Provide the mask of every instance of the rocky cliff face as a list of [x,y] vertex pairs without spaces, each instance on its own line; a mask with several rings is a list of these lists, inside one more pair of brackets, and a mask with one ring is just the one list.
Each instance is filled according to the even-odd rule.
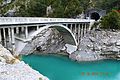
[[6,49],[1,45],[0,46],[0,80],[49,80],[49,79],[41,74],[37,71],[33,70],[30,66],[26,64],[22,61],[20,61],[12,56],[12,54]]
[[5,48],[0,44],[0,62],[8,63],[12,64],[15,63],[20,62],[18,59],[14,58],[10,52],[10,51]]
[[63,47],[65,44],[63,39],[59,32],[55,29],[51,28],[44,30],[36,36],[29,42],[25,45],[25,47],[18,53],[23,54],[29,54],[34,52],[35,51],[39,51],[41,53],[55,53],[60,52]]
[[87,61],[96,60],[110,58],[118,58],[116,59],[120,58],[120,52],[119,54],[120,48],[120,31],[113,32],[111,31],[107,31],[101,30],[103,31],[94,30],[90,32],[80,41],[80,43],[79,50],[71,54],[69,57],[75,60],[82,61]]

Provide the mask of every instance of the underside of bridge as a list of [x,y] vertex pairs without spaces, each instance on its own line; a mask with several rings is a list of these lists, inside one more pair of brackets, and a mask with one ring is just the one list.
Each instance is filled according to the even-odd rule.
[[42,32],[42,31],[48,28],[54,28],[58,30],[63,37],[65,42],[66,43],[77,46],[77,39],[76,41],[75,37],[69,28],[63,25],[57,24],[53,25],[50,25],[44,26],[38,30],[34,32],[31,36],[32,36],[33,39],[34,36],[38,36],[36,35]]
[[[44,40],[45,39],[40,37],[41,32],[43,32],[43,31],[48,29],[49,28],[55,28],[62,36],[64,40],[64,43],[69,44],[76,46],[77,46],[77,40],[76,40],[74,35],[73,34],[70,30],[70,29],[63,25],[55,24],[57,25],[50,25],[44,26],[40,28],[36,31],[33,32],[31,36],[30,34],[28,38],[32,38],[30,40],[32,41],[28,41],[31,43],[26,43],[22,42],[22,43],[21,42],[17,42],[18,44],[17,45],[17,49],[18,53],[27,54],[32,52],[35,48],[40,47],[41,44],[40,44],[42,40],[44,44],[44,42],[48,43],[46,42],[47,40],[46,39]],[[19,46],[22,44],[25,45],[22,47]],[[54,46],[57,45],[58,47],[58,44],[54,44]],[[34,45],[32,44],[35,43]],[[49,35],[48,37],[50,37]]]
[[63,37],[64,38],[64,42],[69,44],[77,46],[77,42],[74,35],[73,34],[70,30],[71,29],[69,29],[65,26],[59,27],[61,26],[51,26],[51,28],[54,28],[58,30]]

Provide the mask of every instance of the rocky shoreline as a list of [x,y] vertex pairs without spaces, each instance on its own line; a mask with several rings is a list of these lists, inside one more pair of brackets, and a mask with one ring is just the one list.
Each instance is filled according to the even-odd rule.
[[49,79],[41,74],[37,71],[32,69],[29,65],[24,63],[24,62],[19,60],[12,56],[12,54],[6,49],[1,45],[0,46],[0,80],[49,80]]
[[[113,59],[120,60],[120,52],[119,54],[120,48],[120,31],[113,32],[111,31],[99,30],[95,30],[91,31],[82,38],[80,42],[79,49],[77,49],[77,47],[69,45],[64,43],[61,36],[58,32],[51,32],[55,29],[51,29],[48,36],[50,37],[45,37],[43,38],[50,42],[45,43],[45,41],[43,46],[43,44],[39,44],[37,50],[41,53],[46,54],[46,52],[49,53],[54,53],[55,50],[55,54],[60,53],[60,55],[64,55],[69,56],[70,59],[77,61],[93,61],[107,59]],[[12,54],[6,49],[1,45],[0,46],[0,80],[49,80],[49,79],[41,74],[37,71],[33,70],[30,66],[12,56]],[[40,43],[39,42],[39,41],[36,42],[32,41],[36,44]],[[59,47],[55,47],[59,45],[57,44],[61,45]],[[48,34],[48,32],[44,32],[47,33],[44,35]],[[55,41],[52,41],[53,39]],[[59,36],[57,35],[59,34]],[[51,38],[52,36],[52,40]],[[38,38],[37,40],[39,40]],[[50,46],[48,46],[49,44]],[[48,48],[50,47],[50,49]],[[52,42],[52,45],[51,43]]]
[[81,61],[93,61],[107,59],[113,59],[120,60],[120,52],[119,54],[120,48],[120,31],[112,32],[113,31],[98,30],[94,30],[90,32],[87,35],[81,39],[78,51],[76,51],[69,55],[69,59],[70,58],[74,60]]
[[[79,49],[77,49],[77,47],[72,45],[66,44],[64,42],[61,35],[60,34],[57,30],[50,28],[52,29],[48,29],[44,31],[43,30],[43,34],[41,33],[43,35],[40,35],[45,37],[43,38],[39,37],[39,38],[34,39],[32,43],[36,43],[37,47],[38,46],[37,51],[39,51],[40,55],[41,53],[43,54],[52,53],[56,54],[61,53],[61,55],[68,55],[70,59],[78,61],[93,61],[105,59],[118,59],[118,61],[120,57],[119,54],[120,56],[119,50],[120,52],[120,31],[116,31],[112,32],[114,31],[102,30],[93,30],[89,32],[82,38],[80,42]],[[59,47],[57,46],[60,45]],[[105,56],[108,55],[110,56]],[[37,45],[38,43],[39,45]],[[112,57],[111,55],[112,53]],[[103,55],[104,54],[106,55]]]

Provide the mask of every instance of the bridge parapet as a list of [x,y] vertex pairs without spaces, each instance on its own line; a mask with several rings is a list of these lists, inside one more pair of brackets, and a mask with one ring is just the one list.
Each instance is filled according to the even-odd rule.
[[65,18],[43,18],[39,17],[41,18],[33,17],[35,18],[31,17],[0,17],[0,26],[4,25],[2,26],[7,25],[12,25],[25,24],[36,24],[49,23],[87,23],[94,22],[94,20],[86,19],[79,19]]

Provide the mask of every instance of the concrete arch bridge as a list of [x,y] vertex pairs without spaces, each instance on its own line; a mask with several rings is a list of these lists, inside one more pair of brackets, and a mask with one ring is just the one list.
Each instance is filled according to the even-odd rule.
[[[53,28],[57,29],[62,36],[63,36],[64,40],[65,43],[70,44],[76,46],[77,46],[80,41],[81,38],[90,30],[92,25],[94,22],[94,20],[80,19],[63,18],[41,18],[33,17],[35,18],[31,17],[0,17],[0,43],[5,47],[9,49],[14,53],[21,53],[21,51],[25,48],[27,44],[31,42],[32,38],[33,39],[44,30],[49,28]],[[29,48],[28,49],[29,51]]]

